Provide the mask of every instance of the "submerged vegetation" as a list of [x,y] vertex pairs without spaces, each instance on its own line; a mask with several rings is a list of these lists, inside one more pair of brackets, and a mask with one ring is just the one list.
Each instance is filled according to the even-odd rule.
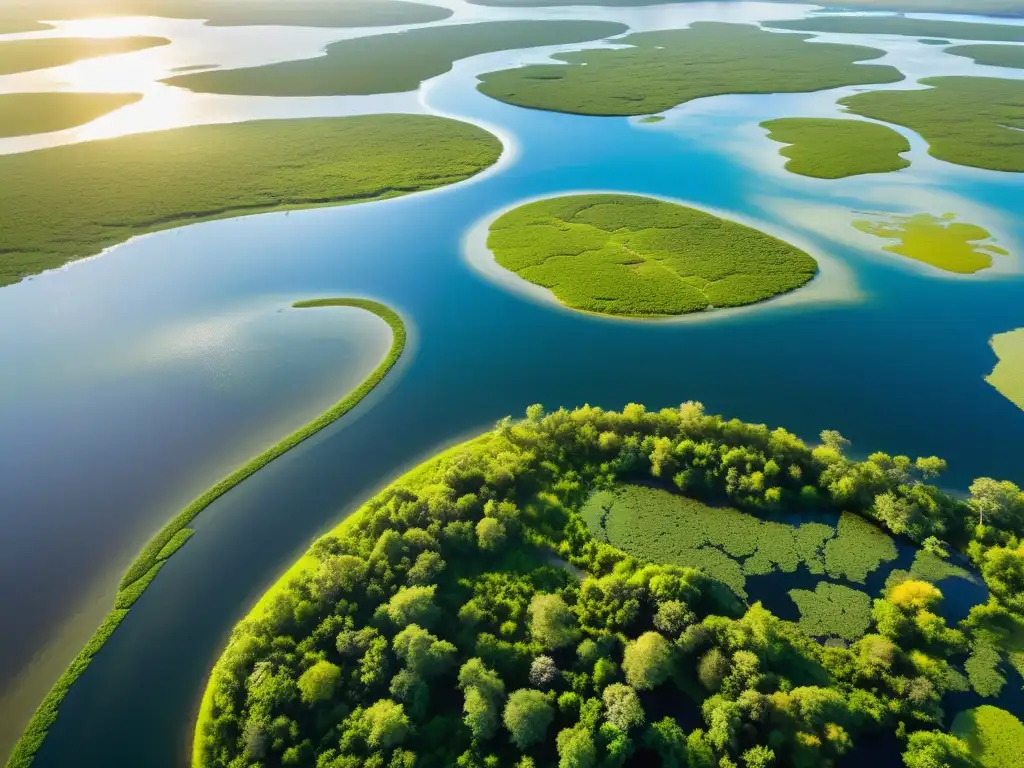
[[777,29],[786,30],[874,35],[887,34],[921,37],[1014,42],[1024,42],[1024,27],[1006,24],[967,22],[913,18],[902,16],[862,16],[858,15],[826,16],[818,15],[802,19],[783,21],[764,22],[762,26]]
[[991,706],[982,706],[958,714],[952,724],[952,732],[967,744],[971,753],[981,768],[1010,768],[1019,764],[1024,754],[1024,725],[1016,717],[1002,709]]
[[927,582],[905,580],[874,601],[866,624],[864,600],[843,589],[799,595],[808,623],[859,638],[850,645],[820,644],[757,604],[745,607],[703,571],[680,565],[646,563],[600,537],[623,493],[622,516],[641,512],[658,491],[637,484],[670,480],[694,501],[676,508],[735,549],[749,550],[760,543],[733,528],[735,515],[794,509],[846,510],[921,543],[940,539],[986,563],[1003,560],[1024,532],[1024,495],[1012,484],[980,479],[963,502],[928,484],[944,467],[943,461],[874,454],[862,463],[846,458],[840,434],[822,433],[824,444],[812,449],[787,432],[706,415],[698,403],[652,413],[635,404],[618,413],[588,407],[546,415],[533,405],[522,423],[504,419],[490,432],[441,454],[391,484],[313,546],[236,627],[205,691],[195,735],[193,765],[202,768],[307,765],[329,768],[364,766],[623,766],[632,758],[666,766],[832,766],[868,734],[898,731],[906,740],[907,766],[947,765],[923,761],[939,749],[967,754],[967,745],[944,732],[943,696],[966,686],[959,668],[974,643],[991,640],[1024,606],[1004,601],[994,585],[1005,577],[984,566],[995,597],[955,629],[934,612],[942,592]]
[[998,358],[998,362],[992,372],[986,377],[986,381],[1024,411],[1024,328],[994,335],[990,342],[994,352]]
[[896,242],[885,246],[884,250],[913,259],[952,273],[971,274],[992,267],[993,256],[1006,256],[1009,252],[993,243],[991,234],[981,226],[957,221],[955,214],[947,213],[940,216],[924,213],[910,215],[874,214],[872,218],[854,221],[853,226],[859,231]]
[[871,599],[865,592],[838,584],[819,583],[813,591],[797,589],[790,590],[789,594],[800,611],[799,628],[809,635],[817,637],[835,637],[852,642],[863,636],[867,631],[871,623]]
[[790,159],[785,168],[793,173],[824,179],[835,179],[861,174],[895,171],[909,166],[910,162],[899,155],[911,149],[909,141],[896,131],[886,126],[857,120],[820,118],[783,118],[762,122],[761,126],[769,131],[768,139],[788,145],[780,150],[780,154]]
[[585,42],[626,32],[626,25],[609,22],[569,20],[525,21],[484,22],[432,27],[344,40],[328,45],[324,56],[247,68],[213,71],[172,77],[163,82],[198,92],[228,94],[274,96],[319,96],[373,94],[416,90],[421,82],[449,71],[456,60],[484,53],[537,46]]
[[375,314],[387,323],[392,329],[391,347],[382,361],[359,386],[314,419],[259,454],[211,487],[182,510],[154,536],[127,570],[120,583],[114,607],[80,653],[51,689],[34,714],[8,760],[7,768],[28,768],[56,718],[62,701],[69,690],[171,556],[187,542],[194,532],[187,527],[198,515],[220,497],[265,466],[318,432],[335,422],[358,405],[384,378],[397,362],[405,348],[406,330],[401,317],[387,306],[371,300],[355,298],[331,298],[296,302],[293,308],[340,307],[355,307]]
[[340,118],[269,120],[237,124],[199,126],[120,137],[0,157],[0,207],[4,212],[4,227],[0,229],[0,286],[96,253],[134,236],[204,220],[279,209],[334,205],[388,198],[462,181],[495,163],[502,152],[498,138],[474,125],[440,117],[405,115],[373,115]]
[[83,125],[123,107],[138,102],[143,97],[139,94],[109,93],[54,92],[50,93],[16,93],[0,95],[0,138],[37,134],[65,130]]
[[137,36],[116,38],[59,37],[13,40],[0,42],[0,76],[62,66],[82,60],[133,52],[170,44],[171,40],[161,37],[151,37]]
[[1006,45],[966,45],[950,47],[944,52],[955,55],[970,58],[976,63],[982,65],[1024,69],[1024,46]]
[[897,82],[904,76],[891,66],[858,63],[883,56],[882,50],[859,46],[806,43],[808,36],[771,33],[750,25],[699,21],[684,29],[635,33],[615,41],[625,48],[584,50],[553,56],[564,64],[540,64],[482,74],[478,89],[491,97],[519,106],[585,115],[627,116],[657,113],[698,98],[724,94],[808,92],[856,84]]
[[[919,133],[929,144],[929,152],[938,159],[957,164],[993,170],[1024,172],[1024,81],[996,78],[949,76],[922,79],[919,83],[930,87],[917,90],[883,90],[861,93],[841,99],[839,103],[853,113],[907,127]],[[1017,28],[1024,36],[1024,27]]]
[[492,222],[488,244],[498,264],[533,283],[549,288],[562,303],[574,309],[607,314],[635,316],[666,316],[753,303],[795,289],[813,279],[818,267],[814,259],[798,248],[755,229],[694,209],[641,196],[592,194],[551,198],[521,205]]

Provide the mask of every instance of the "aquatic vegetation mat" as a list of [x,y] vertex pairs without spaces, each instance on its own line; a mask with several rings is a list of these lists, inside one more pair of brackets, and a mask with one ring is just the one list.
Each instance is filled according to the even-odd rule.
[[809,635],[817,637],[836,637],[851,642],[863,636],[871,625],[871,599],[865,592],[842,585],[823,583],[819,583],[813,591],[809,590],[795,589],[789,591],[790,596],[800,611],[799,627]]
[[416,90],[421,82],[449,71],[456,60],[494,51],[590,41],[625,32],[628,28],[622,24],[598,21],[552,20],[548,21],[499,21],[431,27],[345,40],[327,45],[325,56],[248,68],[213,71],[172,77],[163,82],[197,92],[271,96],[307,96],[362,95]]
[[133,52],[170,44],[170,40],[160,37],[137,36],[117,38],[61,37],[0,41],[0,76],[67,65],[77,61]]
[[0,286],[99,252],[137,235],[201,221],[278,209],[336,205],[394,197],[461,181],[492,165],[501,155],[501,143],[495,136],[474,125],[434,116],[373,115],[341,118],[278,120],[191,127],[77,144],[0,157],[0,207],[4,212],[4,227],[0,229]]
[[[1024,26],[1004,24],[966,22],[912,18],[901,16],[831,16],[817,15],[812,17],[788,21],[763,22],[762,26],[774,29],[870,35],[881,34],[903,35],[921,37],[1012,42],[1024,42]],[[932,1],[930,10],[934,12],[939,10]],[[971,13],[977,13],[981,10],[972,10]]]
[[640,196],[594,194],[550,198],[520,206],[500,216],[491,226],[487,243],[498,264],[531,282],[547,288],[564,304],[574,309],[607,314],[637,316],[665,316],[750,304],[799,288],[813,278],[817,270],[816,260],[798,248],[758,230],[691,208]]
[[477,89],[491,97],[517,106],[586,115],[627,116],[657,113],[697,98],[726,94],[810,92],[847,85],[898,82],[904,77],[897,69],[885,65],[859,64],[884,55],[882,50],[860,46],[807,43],[808,35],[770,33],[750,25],[698,21],[686,29],[636,33],[614,41],[630,47],[615,49],[593,49],[554,55],[559,64],[540,64],[482,74]]
[[1024,327],[993,336],[990,343],[999,360],[992,372],[986,378],[987,382],[1024,411]]
[[1011,768],[1020,764],[1021,758],[1024,753],[1024,724],[1012,714],[1002,709],[986,705],[958,713],[952,724],[952,732],[967,743],[973,756],[983,768]]
[[824,179],[834,179],[863,174],[895,171],[909,166],[910,162],[899,155],[911,149],[909,141],[895,130],[879,124],[856,120],[819,118],[784,118],[762,122],[760,126],[769,130],[768,139],[788,145],[780,150],[780,154],[789,159],[785,167],[792,173]]
[[1011,68],[1024,69],[1024,46],[998,45],[970,45],[954,46],[946,49],[944,53],[970,58],[977,64],[989,66],[997,66]]
[[992,267],[994,256],[1006,256],[1009,252],[994,243],[991,234],[982,227],[964,222],[956,222],[956,214],[948,213],[937,216],[926,213],[908,215],[888,214],[872,214],[870,218],[853,221],[853,226],[862,232],[895,242],[884,246],[884,250],[913,259],[952,273],[971,274]]
[[[928,88],[902,91],[882,90],[862,93],[843,98],[838,102],[851,112],[874,119],[905,126],[917,132],[928,142],[930,154],[941,160],[962,165],[992,170],[1024,172],[1024,81],[984,77],[950,76],[926,78],[919,82]],[[1024,36],[1024,27],[1018,28]]]
[[0,138],[37,134],[65,130],[83,125],[123,107],[138,102],[143,97],[139,94],[55,92],[51,93],[17,93],[0,95]]

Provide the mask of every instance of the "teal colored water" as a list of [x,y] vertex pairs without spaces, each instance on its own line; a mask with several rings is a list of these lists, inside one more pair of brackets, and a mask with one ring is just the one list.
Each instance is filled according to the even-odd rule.
[[[1024,242],[1024,181],[1003,174],[968,171],[928,161],[918,139],[913,174],[821,185],[781,174],[776,149],[752,126],[765,117],[827,109],[837,94],[811,97],[743,97],[716,111],[713,101],[696,103],[656,125],[526,111],[493,102],[472,91],[472,75],[458,71],[429,90],[429,107],[499,127],[516,145],[514,160],[494,173],[454,188],[380,203],[215,222],[142,238],[93,261],[0,291],[0,355],[8,371],[38,365],[40,343],[54,364],[37,375],[73,383],[75,374],[55,367],[66,351],[109,347],[125,328],[217,316],[225,306],[255,297],[370,296],[397,309],[415,330],[416,341],[388,382],[349,415],[222,498],[197,521],[198,534],[167,565],[68,696],[35,765],[169,768],[185,763],[203,679],[236,621],[265,587],[320,533],[391,477],[437,450],[537,401],[551,408],[589,403],[618,409],[631,400],[657,408],[699,399],[713,412],[787,428],[811,440],[824,428],[839,429],[857,450],[943,456],[951,465],[945,484],[960,489],[981,474],[1024,482],[1024,414],[983,381],[995,362],[988,337],[1024,324],[1024,279],[1011,273],[992,280],[948,279],[852,241],[849,222],[824,215],[839,210],[945,206],[962,202],[964,217],[991,219],[1003,240]],[[676,198],[760,221],[794,236],[838,265],[827,274],[848,290],[846,299],[802,305],[768,305],[737,315],[689,323],[626,322],[565,312],[490,281],[466,262],[462,239],[478,220],[522,199],[583,189],[607,189]],[[97,392],[92,408],[113,418],[125,411],[114,393]],[[40,464],[15,455],[0,473],[41,475]],[[103,472],[103,454],[84,451],[76,457],[83,471]],[[21,406],[45,419],[53,417],[27,389]],[[1,509],[19,509],[24,504],[3,485]],[[69,489],[64,501],[70,510],[78,503]],[[64,338],[53,329],[79,328]]]

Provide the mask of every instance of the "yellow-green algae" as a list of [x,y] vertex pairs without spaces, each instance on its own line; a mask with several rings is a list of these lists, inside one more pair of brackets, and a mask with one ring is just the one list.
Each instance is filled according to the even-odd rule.
[[986,377],[986,381],[1019,407],[1024,410],[1024,327],[1015,330],[993,336],[990,343],[999,360],[992,372]]
[[949,272],[961,274],[972,274],[991,267],[993,263],[992,255],[1007,255],[1007,251],[991,242],[992,236],[988,231],[977,225],[955,221],[956,215],[950,212],[937,216],[927,213],[909,215],[887,214],[871,214],[872,218],[854,221],[852,226],[861,231],[878,237],[897,241],[883,248],[888,251],[922,262]]

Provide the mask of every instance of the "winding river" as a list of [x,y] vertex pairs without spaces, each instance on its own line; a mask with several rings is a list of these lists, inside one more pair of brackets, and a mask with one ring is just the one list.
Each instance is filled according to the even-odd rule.
[[[0,624],[21,628],[0,640],[0,655],[18,663],[0,674],[23,685],[20,701],[5,695],[4,718],[18,726],[92,629],[85,599],[106,611],[121,568],[176,507],[234,464],[340,396],[377,363],[387,347],[387,326],[356,311],[278,312],[295,300],[328,296],[370,296],[403,314],[414,340],[389,379],[354,411],[218,500],[196,520],[197,534],[166,566],[67,697],[35,765],[178,766],[185,762],[203,680],[235,621],[314,536],[417,460],[532,403],[671,406],[694,398],[714,412],[786,427],[809,439],[829,427],[853,440],[854,450],[943,456],[951,464],[946,483],[963,488],[978,474],[1024,482],[1024,414],[983,380],[997,361],[987,342],[992,335],[1024,325],[1024,220],[1020,216],[1024,185],[1019,176],[958,167],[933,160],[921,138],[910,132],[912,167],[899,173],[825,182],[791,175],[757,123],[773,117],[835,115],[835,100],[863,87],[814,94],[715,97],[675,108],[659,123],[534,112],[492,101],[474,90],[475,74],[540,60],[559,48],[474,56],[412,94],[310,100],[210,98],[209,119],[383,111],[435,112],[477,122],[502,136],[506,155],[495,169],[455,187],[376,203],[211,222],[139,238],[98,257],[0,290],[0,357],[3,361],[0,485],[4,579]],[[594,188],[673,198],[757,224],[818,254],[824,268],[804,298],[686,322],[617,321],[566,311],[488,269],[479,245],[479,223],[521,200]],[[977,277],[951,277],[880,249],[884,243],[854,231],[850,221],[861,211],[952,213],[987,228],[1012,255]],[[636,9],[485,9],[452,0],[457,22],[478,18],[600,18],[626,21],[636,29],[677,27],[697,18],[736,21],[796,17],[805,6],[714,2]],[[911,38],[825,35],[884,48],[909,80],[937,74],[1024,76],[1024,72],[979,66]],[[264,54],[263,61],[307,54],[352,32],[288,30],[289,47]],[[141,112],[138,121],[95,125],[45,139],[50,144],[155,127]],[[208,63],[217,46],[197,44],[185,60],[172,44],[161,67]],[[201,98],[164,93],[184,104],[175,124],[205,122]],[[224,374],[216,397],[217,368],[241,349],[255,349],[254,360]],[[0,153],[39,146],[40,137],[0,143]],[[168,29],[145,19],[127,31]],[[198,27],[204,36],[252,34]],[[50,647],[51,656],[30,662],[31,650]],[[8,77],[0,89],[28,89]],[[174,21],[179,36],[198,26]]]

